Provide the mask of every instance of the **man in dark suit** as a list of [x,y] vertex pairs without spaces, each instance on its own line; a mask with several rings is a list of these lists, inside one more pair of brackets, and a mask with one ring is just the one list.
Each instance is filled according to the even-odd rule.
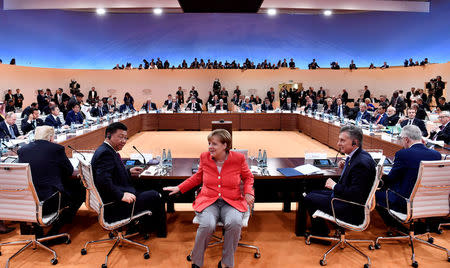
[[24,97],[22,93],[21,93],[19,88],[16,89],[16,94],[13,95],[14,99],[15,107],[20,108],[20,110],[23,106],[23,103]]
[[387,117],[386,110],[387,109],[385,106],[379,105],[377,109],[374,113],[371,119],[372,123],[375,123],[373,124],[384,126],[386,120],[388,116]]
[[105,106],[106,106],[109,113],[112,114],[116,112],[117,110],[118,112],[118,110],[115,104],[114,103],[113,98],[108,98],[107,103]]
[[64,100],[67,99],[69,100],[71,98],[65,93],[63,93],[63,89],[62,88],[58,88],[56,91],[56,94],[52,97],[54,97],[53,101],[59,106],[61,106]]
[[289,95],[289,93],[285,86],[283,86],[283,87],[279,94],[280,102],[280,106],[283,106],[286,101],[286,99]]
[[[404,197],[409,198],[416,182],[420,164],[421,161],[426,161],[441,160],[441,154],[434,150],[428,149],[422,142],[422,132],[416,125],[407,125],[402,130],[400,135],[402,144],[404,148],[396,152],[393,166],[388,175],[384,175],[382,178],[383,183],[382,188],[376,192],[377,210],[387,225],[401,228],[402,231],[406,230],[400,223],[391,217],[387,210],[386,197],[386,189],[390,189]],[[401,213],[406,213],[406,201],[395,194],[389,194],[389,208]]]
[[313,99],[308,96],[305,97],[306,101],[306,106],[305,104],[304,112],[309,113],[307,112],[311,112],[311,113],[316,111],[317,109],[317,104],[313,102]]
[[345,105],[342,103],[342,99],[341,98],[337,98],[336,101],[336,106],[334,108],[333,114],[341,118],[347,117],[349,110],[349,108]]
[[39,88],[37,98],[38,108],[42,113],[44,108],[44,107],[48,106],[49,102],[49,100],[45,94],[44,95],[44,90],[40,89]]
[[[180,109],[180,104],[178,102],[176,97],[172,97],[172,102],[167,105],[166,109],[169,111],[178,112]],[[153,102],[152,104],[154,107],[155,110],[156,108],[156,106]]]
[[59,108],[60,110],[63,114],[64,119],[66,119],[67,115],[69,111],[68,106],[69,98],[63,100],[62,104],[59,105]]
[[156,111],[157,109],[157,107],[155,103],[154,104],[150,98],[142,105],[141,109],[144,109],[146,112],[151,111]]
[[394,126],[398,123],[399,119],[399,117],[396,113],[396,109],[395,108],[390,106],[389,108],[388,106],[387,113],[388,117],[386,119],[383,124],[385,126]]
[[12,90],[10,89],[9,88],[6,95],[5,93],[4,101],[6,102],[11,99],[14,99],[14,97],[12,93]]
[[202,111],[202,108],[200,104],[198,103],[196,98],[194,97],[192,97],[190,103],[187,105],[186,110],[197,111]]
[[273,87],[271,87],[267,93],[267,99],[268,97],[271,103],[273,102],[275,98],[275,94],[276,94]]
[[371,99],[369,98],[371,98],[371,94],[370,90],[369,90],[367,85],[365,85],[364,88],[364,92],[363,96],[364,100],[367,98]]
[[272,105],[269,99],[269,98],[266,97],[263,104],[261,104],[261,111],[274,110]]
[[170,93],[167,97],[167,101],[166,99],[163,105],[166,106],[167,106],[172,103],[173,99],[172,101],[172,96]]
[[[370,122],[371,120],[371,116],[367,110],[367,106],[365,103],[361,102],[359,106],[359,110],[356,114],[356,116],[354,120],[359,123],[362,122],[366,124]],[[366,121],[361,121],[364,120]]]
[[[376,169],[376,163],[369,154],[362,149],[362,144],[363,134],[361,129],[355,126],[349,125],[341,128],[338,143],[339,151],[348,155],[345,161],[339,162],[339,167],[343,169],[341,176],[337,183],[331,179],[327,180],[325,186],[326,190],[319,190],[313,191],[306,195],[304,200],[305,206],[311,217],[317,209],[333,216],[331,200],[336,197],[349,201],[364,204],[366,201],[375,179]],[[338,219],[357,225],[361,224],[364,219],[364,209],[341,202],[334,202],[334,208]],[[315,235],[328,236],[329,230],[324,220],[320,218],[311,218],[311,233]]]
[[106,106],[105,107],[102,100],[100,100],[97,102],[97,106],[92,108],[90,112],[92,117],[101,117],[105,116],[108,112]]
[[23,138],[20,134],[18,128],[16,124],[16,117],[15,113],[11,112],[10,112],[5,115],[5,120],[1,122],[0,123],[0,139],[8,138],[10,139]]
[[133,106],[130,102],[129,100],[125,100],[127,101],[119,107],[119,113],[130,112],[134,112],[135,110]]
[[282,110],[285,111],[294,111],[298,108],[297,107],[296,103],[293,103],[290,96],[286,100],[286,104],[285,102],[283,106],[282,105]]
[[441,97],[438,99],[438,103],[437,107],[442,111],[450,111],[450,103],[446,103],[446,101],[445,97]]
[[65,121],[65,125],[71,126],[73,124],[82,124],[84,120],[84,119],[80,111],[80,104],[75,104],[72,109],[67,114]]
[[39,118],[39,110],[37,109],[32,109],[30,115],[22,120],[21,125],[21,129],[24,135],[33,130],[38,126],[40,126],[44,125],[44,121],[43,120]]
[[88,101],[90,104],[94,104],[97,100],[97,92],[95,88],[96,87],[92,87],[90,91],[88,93]]
[[450,112],[448,111],[444,111],[440,113],[438,117],[441,124],[438,131],[434,131],[430,133],[430,138],[434,140],[443,140],[446,144],[450,144]]
[[45,125],[51,126],[55,128],[59,128],[63,126],[61,120],[60,122],[59,113],[60,111],[58,107],[56,106],[52,106],[51,109],[51,114],[48,115],[45,120]]
[[407,125],[414,125],[418,126],[422,133],[423,137],[427,137],[428,136],[428,132],[425,125],[424,121],[417,118],[416,117],[416,110],[413,108],[408,108],[407,111],[408,116],[407,118],[403,118],[399,120],[402,128],[406,126]]
[[406,100],[408,107],[411,107],[412,100],[411,100],[413,96],[414,98],[416,90],[413,86],[411,89],[411,91],[407,92],[406,95]]
[[54,129],[49,126],[38,126],[35,132],[35,141],[28,144],[18,149],[19,163],[29,163],[31,170],[33,182],[37,192],[38,197],[40,201],[48,200],[43,209],[43,216],[44,216],[56,211],[58,207],[58,194],[55,199],[54,195],[57,191],[61,193],[61,207],[67,207],[52,228],[47,235],[53,235],[57,234],[61,226],[66,223],[70,223],[79,208],[85,199],[85,190],[79,180],[70,179],[73,172],[73,166],[67,157],[63,146],[54,143]]
[[390,106],[394,107],[396,109],[397,115],[404,114],[404,110],[406,109],[406,104],[403,98],[403,96],[399,95],[399,93],[398,91],[394,91],[392,98],[391,96]]
[[215,112],[220,111],[228,111],[228,109],[227,104],[225,104],[223,99],[220,99],[218,104],[217,104],[215,108]]
[[[127,171],[118,152],[125,146],[127,139],[127,128],[123,123],[117,122],[108,126],[105,131],[105,140],[94,153],[91,163],[95,183],[104,204],[114,202],[112,205],[105,209],[105,218],[107,222],[114,222],[129,217],[134,203],[134,215],[142,211],[147,210],[152,211],[153,223],[157,222],[159,227],[158,234],[164,236],[166,231],[162,223],[165,216],[162,208],[163,204],[159,193],[153,190],[147,191],[136,190],[131,181],[131,176],[138,176],[144,169],[140,167],[133,167]],[[143,226],[148,228],[151,223],[148,218],[142,221]]]
[[31,106],[27,106],[22,112],[21,117],[22,118],[28,117],[31,112],[32,109],[36,109],[38,105],[38,104],[34,102],[29,105]]

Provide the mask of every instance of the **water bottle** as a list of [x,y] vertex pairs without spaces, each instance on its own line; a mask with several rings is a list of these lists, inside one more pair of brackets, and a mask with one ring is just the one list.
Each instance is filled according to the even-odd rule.
[[262,153],[261,149],[259,149],[257,163],[259,168],[260,165],[261,167],[262,157]]
[[163,149],[162,157],[162,161],[163,165],[165,165],[167,161],[166,149]]
[[97,124],[100,124],[100,117],[97,117]]
[[86,121],[85,119],[84,123],[84,127],[87,129],[89,126],[87,119]]
[[373,130],[373,125],[371,122],[369,125],[369,130],[372,134]]
[[267,154],[265,149],[263,153],[262,163],[262,167],[267,167]]
[[72,123],[71,123],[70,128],[73,132],[74,127]]
[[172,150],[168,149],[167,160],[167,165],[170,167],[172,167],[173,163],[172,160],[172,156],[171,151]]

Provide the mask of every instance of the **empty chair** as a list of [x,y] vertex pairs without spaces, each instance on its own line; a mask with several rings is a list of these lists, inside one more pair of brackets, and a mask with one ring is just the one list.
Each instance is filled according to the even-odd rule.
[[125,243],[140,247],[145,249],[144,258],[146,259],[150,258],[149,247],[145,245],[131,240],[128,238],[134,236],[138,233],[126,235],[123,233],[122,228],[134,220],[146,215],[151,215],[151,211],[147,210],[134,215],[134,202],[133,204],[133,208],[129,217],[115,222],[107,222],[104,216],[106,207],[113,206],[114,202],[104,204],[94,183],[91,164],[86,161],[82,158],[79,158],[79,170],[83,183],[86,188],[86,206],[91,210],[95,211],[98,215],[98,220],[102,228],[110,232],[110,238],[86,242],[81,251],[82,256],[87,254],[87,245],[95,243],[101,243],[110,241],[114,241],[114,244],[106,256],[104,262],[101,267],[103,268],[107,268],[108,257],[117,246],[120,246]]
[[[16,221],[39,224],[42,228],[50,225],[58,218],[62,208],[60,206],[54,211],[47,215],[43,215],[43,208],[52,201],[58,201],[58,204],[61,204],[61,193],[55,192],[48,200],[39,201],[38,196],[33,183],[30,167],[28,163],[0,163],[0,220]],[[35,249],[39,247],[43,248],[52,253],[53,257],[50,262],[57,265],[58,259],[56,252],[48,247],[42,244],[42,242],[62,237],[67,237],[66,243],[70,244],[70,235],[66,233],[40,238],[35,238],[24,240],[10,242],[0,243],[0,248],[9,245],[25,245],[9,258],[6,263],[7,268],[11,260],[29,247]]]
[[[333,215],[330,215],[322,211],[318,210],[313,214],[313,217],[319,217],[332,222],[338,226],[336,232],[336,237],[322,237],[307,234],[305,241],[306,245],[310,245],[310,239],[313,238],[329,241],[334,241],[338,242],[334,245],[325,253],[320,261],[320,265],[324,266],[328,263],[326,259],[328,254],[338,248],[343,248],[347,246],[356,251],[363,256],[367,258],[367,263],[363,266],[367,268],[371,266],[371,258],[350,243],[369,243],[369,249],[373,250],[375,245],[373,240],[347,239],[345,233],[345,229],[349,229],[355,231],[364,231],[369,226],[370,220],[370,213],[375,207],[375,193],[379,183],[383,170],[383,165],[385,156],[381,155],[380,161],[378,163],[376,169],[376,175],[370,192],[366,200],[365,204],[360,204],[338,198],[333,198],[331,202],[332,206]],[[342,202],[363,208],[364,218],[363,222],[358,225],[351,224],[338,219],[335,213],[335,202]]]
[[[432,247],[445,251],[447,255],[447,259],[450,263],[450,253],[446,248],[433,244],[435,240],[431,237],[429,232],[417,235],[414,232],[414,223],[419,220],[434,217],[448,217],[450,213],[449,203],[450,189],[450,160],[443,160],[439,161],[422,161],[420,165],[418,176],[414,187],[410,197],[405,197],[389,189],[386,190],[386,199],[387,209],[390,215],[403,224],[410,224],[409,234],[404,234],[403,236],[385,237],[378,237],[376,241],[376,249],[380,248],[380,241],[385,240],[408,240],[412,251],[412,256],[411,258],[413,267],[418,267],[418,263],[415,259],[414,246],[414,242],[419,242]],[[406,214],[390,209],[389,197],[394,195],[406,202]],[[419,238],[421,236],[427,236],[427,241]]]

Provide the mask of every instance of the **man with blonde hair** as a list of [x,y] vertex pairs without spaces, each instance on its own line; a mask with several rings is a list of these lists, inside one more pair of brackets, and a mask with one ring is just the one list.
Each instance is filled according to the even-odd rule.
[[[57,193],[61,193],[60,207],[69,207],[64,210],[47,235],[54,235],[58,233],[63,224],[71,222],[77,211],[85,199],[85,191],[79,180],[71,179],[73,171],[73,167],[66,155],[64,146],[54,143],[54,128],[50,126],[38,126],[35,130],[35,141],[32,142],[18,149],[19,163],[29,163],[33,181],[39,200],[45,204],[43,210],[43,216],[53,213],[57,211],[59,202]],[[36,227],[38,231],[36,234],[38,237],[43,235],[43,229]],[[66,242],[60,240],[53,243],[59,243]]]

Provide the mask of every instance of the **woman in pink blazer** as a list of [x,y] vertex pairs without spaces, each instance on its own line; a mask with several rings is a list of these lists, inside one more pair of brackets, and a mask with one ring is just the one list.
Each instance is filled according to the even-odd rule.
[[236,152],[231,152],[231,135],[227,130],[219,129],[213,131],[208,135],[209,151],[201,154],[198,172],[177,186],[164,188],[171,195],[179,192],[184,193],[201,184],[202,188],[193,204],[193,207],[196,213],[200,223],[198,228],[194,247],[191,256],[193,268],[202,267],[204,260],[204,252],[219,220],[224,223],[224,227],[225,231],[222,258],[217,267],[234,267],[234,254],[239,241],[241,232],[243,215],[254,202],[253,175],[249,169],[244,155]]

